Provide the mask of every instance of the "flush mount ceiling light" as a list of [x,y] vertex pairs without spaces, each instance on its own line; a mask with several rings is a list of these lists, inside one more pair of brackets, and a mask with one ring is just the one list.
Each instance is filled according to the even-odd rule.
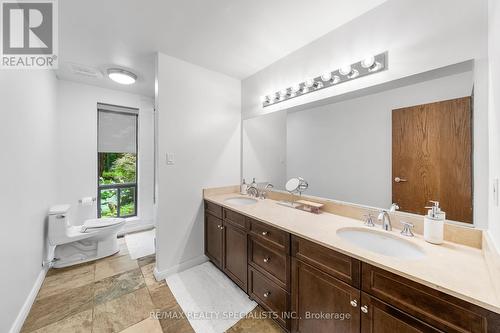
[[137,75],[129,71],[123,69],[115,68],[110,68],[112,69],[108,69],[108,77],[112,80],[120,84],[127,85],[129,85],[135,83],[137,79]]
[[379,72],[388,68],[387,52],[385,52],[380,54],[366,57],[366,58],[353,64],[348,64],[336,70],[328,72],[328,71],[317,77],[313,78],[309,78],[287,89],[283,89],[278,92],[264,96],[260,99],[263,107],[275,104],[316,91],[349,81]]

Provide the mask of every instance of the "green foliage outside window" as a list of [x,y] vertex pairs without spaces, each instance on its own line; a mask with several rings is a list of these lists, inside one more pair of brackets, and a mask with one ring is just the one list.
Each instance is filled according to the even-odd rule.
[[[99,153],[99,184],[103,185],[132,183],[136,183],[136,154],[126,153]],[[131,216],[136,214],[135,199],[136,194],[134,187],[117,189],[100,189],[101,200],[100,204],[101,210],[101,217]],[[118,212],[118,200],[120,200],[120,212]],[[120,198],[117,197],[120,191]]]

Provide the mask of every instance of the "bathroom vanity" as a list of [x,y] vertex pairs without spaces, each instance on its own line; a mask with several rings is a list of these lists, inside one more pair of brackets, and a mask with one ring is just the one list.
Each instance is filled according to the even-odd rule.
[[[254,300],[267,310],[276,313],[275,319],[286,331],[297,332],[490,332],[500,332],[500,303],[480,250],[450,243],[440,246],[425,243],[420,235],[408,240],[425,254],[420,259],[385,256],[368,251],[339,237],[338,230],[349,228],[366,228],[361,221],[328,213],[317,215],[278,205],[276,200],[267,199],[244,205],[228,204],[226,200],[239,196],[234,193],[205,193],[205,255]],[[402,237],[397,230],[389,233],[391,237]]]

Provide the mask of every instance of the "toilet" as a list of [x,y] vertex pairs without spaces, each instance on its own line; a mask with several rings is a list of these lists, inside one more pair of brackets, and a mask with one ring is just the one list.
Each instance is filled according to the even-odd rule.
[[117,236],[118,232],[125,225],[125,219],[121,218],[99,218],[86,220],[81,226],[73,226],[69,224],[68,212],[71,205],[57,205],[49,208],[48,219],[48,237],[50,245],[55,246],[53,268],[60,268],[90,261],[109,256],[119,251]]

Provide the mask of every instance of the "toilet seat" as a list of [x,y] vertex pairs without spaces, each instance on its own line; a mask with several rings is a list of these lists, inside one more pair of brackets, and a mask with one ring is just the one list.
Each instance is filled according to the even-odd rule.
[[81,232],[84,233],[90,231],[96,230],[96,231],[101,229],[115,226],[124,222],[126,220],[122,218],[98,218],[96,219],[92,219],[86,220],[83,224],[81,228]]

